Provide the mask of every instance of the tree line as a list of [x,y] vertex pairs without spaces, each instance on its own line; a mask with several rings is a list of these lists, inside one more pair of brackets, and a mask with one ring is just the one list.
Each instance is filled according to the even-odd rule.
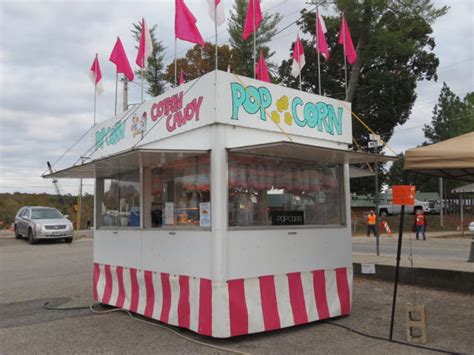
[[[43,206],[54,207],[64,214],[68,215],[70,220],[76,225],[76,216],[75,205],[77,205],[78,197],[70,194],[60,196],[43,193],[35,194],[14,192],[16,193],[0,193],[0,219],[3,223],[3,227],[7,228],[14,222],[17,211],[24,206]],[[93,224],[93,203],[94,199],[93,195],[85,194],[82,198],[81,221],[81,228],[85,228],[88,220]]]

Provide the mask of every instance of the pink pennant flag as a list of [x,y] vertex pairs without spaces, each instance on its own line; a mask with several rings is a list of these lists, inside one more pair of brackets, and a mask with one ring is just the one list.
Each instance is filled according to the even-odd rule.
[[266,82],[271,82],[269,73],[262,50],[260,52],[260,56],[259,60],[256,64],[256,71],[255,69],[257,79]]
[[198,44],[204,47],[204,41],[196,25],[197,20],[188,8],[184,2],[184,0],[175,0],[175,37],[180,39],[186,41]]
[[208,11],[209,15],[211,18],[217,25],[218,26],[222,25],[225,21],[225,14],[223,2],[220,0],[207,0],[208,4]]
[[257,30],[262,21],[262,15],[260,5],[260,0],[249,0],[245,20],[244,27],[242,35],[242,39],[244,40],[248,39],[251,34]]
[[299,35],[297,35],[297,39],[294,45],[293,52],[293,62],[292,66],[291,75],[295,77],[298,77],[301,71],[305,64],[305,60],[304,49],[301,41]]
[[152,55],[153,51],[153,45],[150,31],[143,17],[142,22],[141,34],[140,36],[138,54],[137,53],[136,63],[139,67],[143,68],[147,66],[148,62],[148,58]]
[[117,37],[117,40],[109,59],[112,62],[116,65],[116,73],[122,73],[132,82],[134,78],[134,74],[127,57],[123,46],[121,41],[119,37]]
[[179,85],[181,85],[185,83],[184,73],[183,72],[181,68],[180,71]]
[[101,94],[103,91],[102,83],[101,81],[102,77],[100,65],[98,60],[98,56],[97,53],[90,69],[89,75],[92,82],[95,85],[97,93]]
[[350,31],[344,16],[342,16],[342,20],[340,30],[339,36],[338,43],[339,44],[344,46],[344,51],[347,58],[347,60],[351,65],[356,61],[357,57],[357,53],[354,47],[351,37]]
[[316,23],[317,29],[316,34],[317,32],[316,44],[315,48],[318,53],[322,55],[325,59],[327,61],[329,60],[330,54],[325,35],[327,31],[325,23],[323,18],[318,11],[317,15],[317,19]]

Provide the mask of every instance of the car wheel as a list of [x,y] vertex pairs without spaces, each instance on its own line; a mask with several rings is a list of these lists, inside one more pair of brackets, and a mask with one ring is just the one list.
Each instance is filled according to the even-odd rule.
[[379,214],[384,217],[388,216],[388,212],[385,210],[381,210]]
[[22,238],[21,234],[18,233],[18,230],[16,224],[15,227],[15,237],[16,239],[20,239]]
[[31,229],[29,229],[28,232],[28,240],[29,244],[35,244],[39,241],[35,238],[34,239],[33,233]]
[[65,243],[72,243],[73,239],[73,237],[69,237],[64,239]]

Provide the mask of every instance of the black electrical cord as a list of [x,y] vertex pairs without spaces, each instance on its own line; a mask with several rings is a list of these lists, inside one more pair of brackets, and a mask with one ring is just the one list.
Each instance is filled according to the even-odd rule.
[[324,323],[336,326],[350,331],[356,334],[373,339],[380,340],[412,347],[433,351],[446,354],[461,354],[457,352],[456,352],[439,349],[420,345],[413,344],[401,341],[394,340],[390,340],[390,339],[369,334],[358,331],[348,326],[343,325],[335,322],[325,320],[321,322]]
[[[335,326],[348,330],[356,334],[376,340],[380,340],[412,347],[441,353],[446,354],[461,354],[456,352],[439,349],[420,345],[412,344],[400,341],[394,340],[390,340],[387,338],[377,336],[361,332],[347,326],[327,320],[323,320],[321,323],[329,324]],[[45,302],[42,307],[47,310],[61,311],[80,310],[85,310],[83,309],[91,310],[95,306],[99,305],[101,303],[97,303],[89,306],[71,307],[66,308],[54,307],[48,307],[49,302]],[[118,310],[128,312],[126,310],[118,309],[114,309],[114,311]],[[129,314],[132,318],[136,319],[136,318]]]

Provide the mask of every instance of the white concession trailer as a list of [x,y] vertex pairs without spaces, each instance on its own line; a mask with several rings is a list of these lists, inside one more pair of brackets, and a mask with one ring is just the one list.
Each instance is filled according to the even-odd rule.
[[349,182],[350,164],[374,161],[377,157],[348,150],[352,140],[350,103],[316,95],[219,71],[215,71],[133,107],[119,116],[99,123],[92,128],[85,162],[56,172],[51,177],[95,178],[93,296],[95,300],[208,336],[223,338],[278,329],[347,314],[351,311],[352,273]]

